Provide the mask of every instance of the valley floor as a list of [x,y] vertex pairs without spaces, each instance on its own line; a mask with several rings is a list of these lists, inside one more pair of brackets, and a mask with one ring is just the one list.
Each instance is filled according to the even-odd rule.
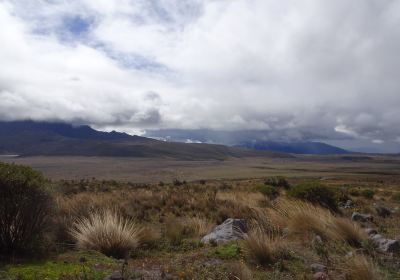
[[170,182],[176,178],[181,180],[192,181],[204,179],[232,179],[261,178],[267,176],[308,177],[344,177],[344,178],[361,176],[365,177],[394,176],[400,176],[400,157],[388,156],[373,156],[348,155],[344,156],[297,156],[293,158],[270,158],[266,157],[238,158],[232,158],[225,160],[186,161],[161,158],[137,158],[89,157],[53,156],[0,158],[0,161],[17,163],[30,166],[44,173],[46,177],[55,180],[73,180],[86,179],[113,180],[140,183]]

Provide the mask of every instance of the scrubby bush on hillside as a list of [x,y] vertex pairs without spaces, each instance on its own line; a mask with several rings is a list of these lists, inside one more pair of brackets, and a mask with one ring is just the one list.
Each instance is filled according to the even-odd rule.
[[328,188],[327,187],[316,182],[310,182],[306,183],[300,184],[293,187],[289,190],[288,195],[292,197],[319,204],[324,207],[328,208],[334,211],[337,211],[336,195],[334,191]]
[[269,198],[272,199],[276,198],[279,194],[278,190],[274,187],[269,185],[261,185],[257,187],[258,191]]
[[369,189],[365,189],[363,190],[362,190],[361,194],[364,198],[371,199],[372,199],[375,193],[373,190]]
[[392,199],[396,201],[400,202],[400,193],[396,193],[392,195]]
[[281,187],[287,189],[291,186],[290,185],[286,179],[282,177],[269,177],[271,178],[267,178],[264,184],[267,185],[275,187]]
[[41,245],[43,234],[46,230],[52,208],[52,198],[45,186],[46,182],[42,174],[28,167],[11,164],[0,163],[0,254],[4,254],[7,256],[30,253],[37,250]]

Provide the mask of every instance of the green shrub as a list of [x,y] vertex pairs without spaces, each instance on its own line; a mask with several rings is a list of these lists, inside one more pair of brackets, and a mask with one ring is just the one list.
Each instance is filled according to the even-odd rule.
[[37,252],[43,243],[43,235],[50,220],[50,216],[53,206],[52,198],[46,186],[46,181],[41,173],[34,170],[28,167],[11,164],[0,163],[0,251],[9,257],[21,254]]
[[317,182],[309,182],[307,183],[300,184],[291,188],[288,192],[289,196],[307,201],[318,204],[322,206],[330,209],[336,212],[337,208],[336,193],[332,190],[321,184]]
[[400,192],[393,194],[392,197],[393,200],[400,202]]
[[373,190],[369,189],[365,189],[363,190],[362,190],[361,194],[364,198],[371,199],[372,199],[375,193]]
[[270,177],[268,178],[267,178],[264,184],[267,185],[275,187],[281,187],[287,189],[291,186],[290,185],[286,179],[282,177]]
[[358,189],[352,188],[351,189],[350,188],[348,192],[349,194],[349,195],[357,197],[360,196],[360,191]]
[[268,185],[261,185],[257,187],[258,191],[262,193],[264,195],[271,199],[272,199],[276,198],[279,194],[275,187]]

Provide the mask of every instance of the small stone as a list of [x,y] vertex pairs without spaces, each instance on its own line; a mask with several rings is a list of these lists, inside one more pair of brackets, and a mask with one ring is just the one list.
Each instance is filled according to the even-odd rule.
[[329,276],[324,272],[318,272],[314,274],[313,277],[314,280],[329,280]]
[[364,214],[356,212],[353,212],[351,219],[354,221],[358,221],[363,222],[371,221],[373,220],[373,216],[369,214]]
[[391,211],[387,207],[380,205],[376,205],[374,206],[375,210],[380,217],[387,217],[391,215]]
[[372,228],[367,228],[363,230],[370,236],[378,234],[377,230]]
[[349,208],[353,208],[354,206],[354,205],[353,201],[349,199],[350,200],[347,200],[344,206],[344,208],[349,209]]
[[315,235],[313,239],[313,243],[315,244],[322,245],[324,243],[320,235]]
[[386,240],[383,236],[379,234],[374,234],[376,235],[371,236],[371,240],[377,245],[380,246],[386,242]]
[[400,244],[399,240],[396,240],[386,239],[386,242],[385,242],[378,248],[383,252],[393,253],[400,252]]
[[317,263],[312,263],[310,267],[313,272],[327,272],[327,267],[325,265]]

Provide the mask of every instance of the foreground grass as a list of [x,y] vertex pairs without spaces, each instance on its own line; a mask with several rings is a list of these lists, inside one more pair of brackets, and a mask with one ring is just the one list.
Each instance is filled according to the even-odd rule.
[[[102,209],[117,211],[124,219],[112,217],[112,221],[131,221],[142,228],[139,235],[141,241],[127,247],[123,254],[117,254],[117,258],[129,251],[127,268],[138,279],[160,279],[161,275],[168,275],[174,279],[312,279],[313,272],[310,268],[311,263],[321,263],[328,267],[331,279],[342,279],[346,273],[349,279],[362,274],[351,271],[350,262],[357,270],[372,274],[377,279],[386,274],[388,279],[400,279],[398,261],[399,255],[386,256],[364,246],[366,237],[360,224],[352,222],[349,218],[353,210],[376,215],[372,206],[374,202],[383,202],[392,209],[399,206],[400,202],[391,198],[397,193],[400,181],[392,180],[385,186],[378,182],[362,181],[359,177],[356,186],[345,180],[323,182],[334,190],[341,188],[343,199],[352,199],[357,207],[353,209],[346,209],[336,213],[320,206],[286,199],[287,189],[276,187],[273,197],[257,187],[266,181],[253,179],[232,181],[190,182],[177,185],[164,183],[143,185],[96,181],[64,182],[59,186],[57,197],[57,244],[74,244],[81,248],[99,248],[90,246],[80,246],[70,233],[77,221],[85,221],[85,225],[94,225],[93,214]],[[68,252],[48,261],[20,264],[7,264],[1,268],[0,278],[26,280],[32,279],[91,280],[100,279],[114,271],[121,271],[122,262],[95,252],[69,251],[70,247],[62,248]],[[227,218],[242,218],[248,220],[251,230],[245,239],[222,245],[200,243],[200,239],[216,225],[222,222]],[[399,213],[386,218],[376,217],[374,224],[384,236],[395,238],[400,232]],[[366,188],[374,190],[374,196],[366,199],[360,192]],[[291,184],[301,183],[304,179],[292,179]],[[350,260],[347,256],[349,252],[354,252],[355,258]],[[317,235],[322,239],[321,243],[315,242]],[[134,238],[129,234],[128,243]],[[116,226],[117,232],[123,232]]]
[[1,268],[0,277],[6,279],[31,280],[44,280],[73,279],[77,280],[82,279],[94,280],[101,279],[119,266],[116,260],[107,257],[98,252],[92,251],[84,252],[86,251],[74,252],[72,251],[59,256],[54,260],[38,262],[18,264],[10,264],[6,265]]

